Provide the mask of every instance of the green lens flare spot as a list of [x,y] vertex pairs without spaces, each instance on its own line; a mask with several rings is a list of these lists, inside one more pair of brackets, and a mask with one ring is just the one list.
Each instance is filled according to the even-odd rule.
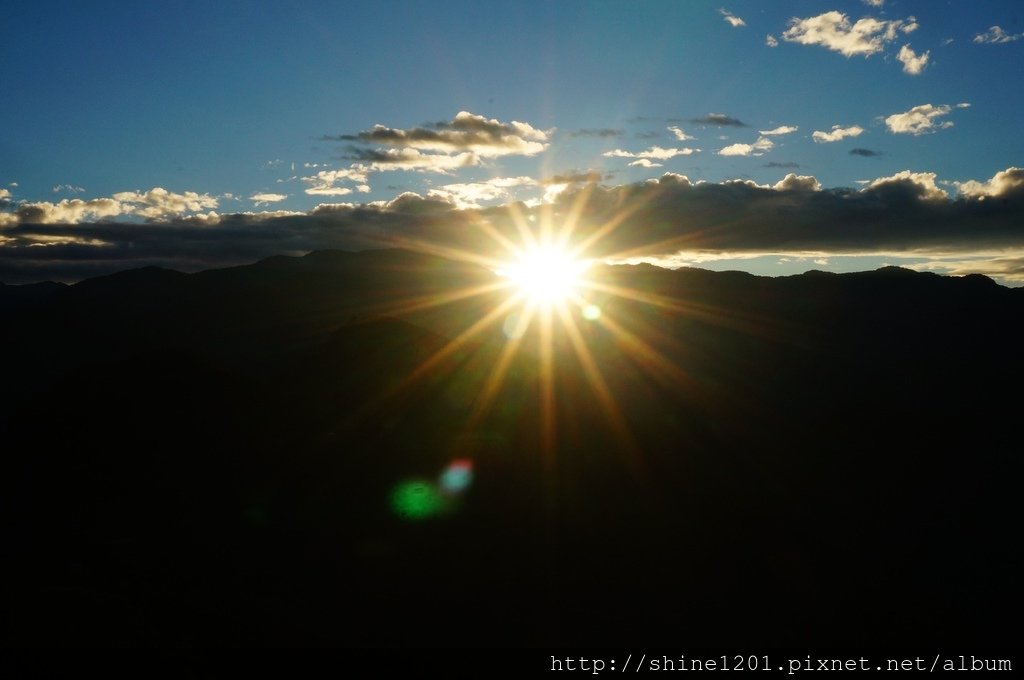
[[431,483],[423,481],[409,481],[397,485],[391,495],[391,506],[394,513],[401,518],[411,520],[422,520],[439,514],[442,509],[443,497]]

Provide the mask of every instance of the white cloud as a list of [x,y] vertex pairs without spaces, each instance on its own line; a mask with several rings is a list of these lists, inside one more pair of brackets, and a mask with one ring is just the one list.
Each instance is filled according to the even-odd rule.
[[836,142],[848,137],[857,137],[863,133],[864,129],[858,125],[854,125],[844,128],[839,125],[834,125],[830,132],[816,131],[812,132],[812,139],[818,143],[827,143]]
[[174,193],[157,187],[145,192],[120,192],[113,195],[113,199],[122,203],[124,213],[144,217],[150,219],[161,219],[181,215],[185,213],[218,207],[218,199],[207,194],[199,194],[195,192]]
[[316,175],[301,178],[308,186],[304,192],[309,195],[339,196],[353,193],[353,188],[344,186],[338,186],[338,182],[347,181],[365,184],[368,174],[368,168],[358,164],[350,167],[334,170],[319,171]]
[[903,71],[908,74],[913,75],[919,75],[925,68],[929,60],[930,51],[926,51],[921,54],[917,54],[911,49],[909,44],[902,46],[897,56],[898,60],[903,63]]
[[793,173],[789,173],[781,180],[775,184],[772,188],[778,191],[821,191],[821,185],[819,181],[813,176],[803,176]]
[[257,193],[250,196],[250,200],[254,202],[256,205],[260,205],[283,201],[289,196],[289,195],[273,193],[263,192],[261,193]]
[[766,34],[765,44],[769,47],[773,47],[771,48],[777,47],[779,43],[777,39],[771,34]]
[[760,156],[774,147],[774,142],[766,137],[760,137],[757,141],[752,144],[737,143],[726,147],[718,151],[718,155],[725,156]]
[[398,149],[384,149],[367,152],[361,155],[362,159],[368,161],[367,168],[377,171],[400,170],[422,172],[436,172],[442,174],[451,174],[455,169],[480,165],[480,159],[475,153],[467,152],[452,155],[448,154],[425,154],[413,148],[402,148]]
[[1002,44],[1019,40],[1024,37],[1024,33],[1012,34],[1007,34],[999,25],[993,25],[986,32],[975,35],[972,42],[983,44]]
[[915,188],[920,199],[929,200],[941,200],[948,199],[948,194],[936,185],[936,173],[930,172],[912,172],[907,169],[891,176],[879,178],[872,181],[862,191],[870,191],[881,187],[910,185]]
[[615,157],[649,159],[664,160],[673,158],[677,156],[684,156],[699,152],[701,150],[687,147],[681,148],[665,148],[657,146],[653,146],[646,150],[639,152],[633,152],[617,149],[603,153],[604,157]]
[[100,198],[86,201],[81,199],[64,199],[57,203],[47,202],[40,202],[24,203],[18,206],[17,217],[21,223],[44,224],[69,223],[76,223],[86,220],[120,215],[124,212],[122,204],[113,198]]
[[720,14],[722,14],[725,21],[729,23],[733,27],[740,27],[746,25],[745,21],[741,18],[732,14],[731,12],[723,8],[718,10]]
[[697,139],[691,135],[686,134],[680,127],[676,126],[669,126],[667,129],[673,133],[677,141],[683,141],[692,140]]
[[790,134],[798,130],[798,126],[787,126],[783,125],[770,130],[760,130],[758,134],[765,136],[774,136]]
[[645,158],[641,158],[627,164],[631,167],[653,168],[662,167],[662,163],[655,163]]
[[885,0],[864,0],[865,4],[874,7],[883,7]]
[[105,218],[129,215],[155,220],[163,220],[217,207],[218,199],[212,196],[195,192],[174,193],[159,187],[144,192],[119,192],[110,197],[104,197],[86,200],[80,199],[65,199],[55,203],[46,201],[20,203],[11,217],[3,219],[6,224],[20,223],[25,224],[74,224]]
[[1,188],[0,189],[0,199],[6,199],[10,198],[11,194],[9,190]]
[[797,18],[790,19],[790,26],[782,35],[786,41],[809,45],[819,45],[848,57],[858,55],[869,56],[883,50],[884,46],[896,38],[898,30],[904,25],[901,20],[884,21],[868,17],[863,18],[852,24],[846,15],[837,11],[830,11],[817,16],[803,19]]
[[[952,107],[948,105],[937,106],[930,104],[925,104],[914,107],[908,111],[891,115],[885,118],[885,122],[890,132],[897,134],[909,134],[918,135],[954,126],[952,121],[936,121],[939,117],[947,115],[952,111]],[[967,103],[960,103],[955,108],[966,108],[971,106]]]
[[900,27],[900,31],[905,34],[909,34],[915,31],[920,27],[915,18],[917,17],[911,16],[907,18],[907,23],[905,23]]
[[68,184],[58,184],[53,187],[52,190],[53,193],[58,193],[62,191],[66,191],[72,193],[82,193],[86,190],[79,186],[72,185]]
[[1024,168],[1011,167],[1003,171],[997,172],[989,181],[981,182],[974,180],[953,183],[962,195],[969,198],[984,199],[988,197],[997,197],[1016,190],[1024,189]]
[[428,197],[440,198],[455,205],[459,209],[471,209],[480,208],[482,203],[495,200],[508,200],[512,198],[511,189],[518,187],[537,185],[537,181],[527,176],[495,178],[484,182],[464,183],[454,183],[431,189],[428,193]]

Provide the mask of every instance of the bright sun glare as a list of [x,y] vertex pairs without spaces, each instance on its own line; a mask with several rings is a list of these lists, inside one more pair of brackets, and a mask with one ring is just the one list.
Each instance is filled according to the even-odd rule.
[[554,304],[563,302],[573,294],[587,263],[575,259],[568,251],[552,247],[540,247],[521,253],[517,260],[498,270],[498,273],[508,279],[528,301],[539,304]]

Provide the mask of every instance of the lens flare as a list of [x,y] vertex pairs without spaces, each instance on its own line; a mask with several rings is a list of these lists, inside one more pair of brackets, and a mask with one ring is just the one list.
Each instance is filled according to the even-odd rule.
[[459,459],[452,462],[441,475],[440,482],[440,486],[442,490],[448,493],[455,494],[460,493],[469,487],[473,479],[472,462],[467,459]]
[[413,520],[422,520],[438,514],[441,510],[443,505],[443,498],[434,485],[428,482],[416,480],[402,483],[395,488],[391,495],[391,507],[395,514],[404,519]]

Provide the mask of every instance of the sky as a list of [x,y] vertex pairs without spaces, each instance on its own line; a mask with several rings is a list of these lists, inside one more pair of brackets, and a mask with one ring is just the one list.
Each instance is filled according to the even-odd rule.
[[284,2],[52,3],[40,1],[0,3],[6,29],[0,55],[0,282],[66,281],[151,264],[187,271],[250,262],[273,254],[408,245],[494,256],[523,229],[574,229],[571,239],[588,257],[783,275],[814,269],[851,272],[891,264],[951,274],[984,273],[1007,285],[1024,285],[1024,87],[1024,6],[1017,0],[905,0],[669,2]]

